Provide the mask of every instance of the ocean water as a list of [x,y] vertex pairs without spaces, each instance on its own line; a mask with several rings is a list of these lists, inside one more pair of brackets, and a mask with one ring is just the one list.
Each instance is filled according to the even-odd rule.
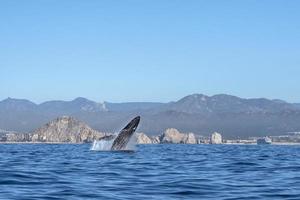
[[300,146],[278,146],[268,145],[264,146],[250,145],[138,145],[135,152],[90,151],[92,145],[50,144],[0,144],[0,199],[18,199],[22,200],[37,199],[113,199],[140,199],[144,200],[151,199],[300,199]]

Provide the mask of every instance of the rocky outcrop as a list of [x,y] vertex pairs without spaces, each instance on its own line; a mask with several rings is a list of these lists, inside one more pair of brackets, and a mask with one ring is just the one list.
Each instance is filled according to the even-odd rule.
[[136,136],[136,143],[139,144],[157,144],[161,143],[160,138],[160,136],[150,137],[148,136],[144,133],[137,133]]
[[160,136],[156,136],[152,138],[152,143],[154,144],[158,144],[162,141],[160,141]]
[[35,142],[66,143],[84,143],[91,142],[97,139],[99,139],[105,136],[105,134],[94,130],[84,123],[73,118],[68,116],[64,116],[52,121],[48,123],[31,134],[31,142]]
[[161,143],[181,143],[183,137],[183,133],[182,135],[177,129],[169,128],[171,129],[167,129],[161,136],[160,139]]
[[[89,143],[95,140],[111,140],[116,136],[111,134],[107,134],[94,130],[84,123],[72,117],[64,116],[51,121],[43,126],[32,133],[20,133],[4,131],[0,131],[0,142],[25,142],[66,143]],[[149,137],[144,133],[135,133],[135,139],[137,144],[156,144],[163,143],[186,144],[197,144],[197,139],[193,133],[180,133],[177,129],[171,128],[165,131],[162,135],[153,137]]]
[[180,133],[177,129],[171,128],[169,129],[167,129],[160,137],[160,143],[166,143],[183,144],[197,144],[197,140],[194,134],[193,133],[183,134],[185,133]]
[[186,135],[185,144],[197,144],[197,140],[194,134],[193,133],[189,133]]
[[197,139],[193,133],[187,133],[189,134],[181,133],[176,129],[172,128],[168,129],[162,134],[163,135],[152,137],[150,137],[143,133],[137,133],[136,136],[136,140],[137,144],[157,144],[161,143],[178,144],[197,144]]
[[161,143],[178,144],[197,144],[197,139],[193,133],[189,133],[185,134],[186,133],[180,133],[177,129],[171,128],[169,129],[167,129],[162,135],[154,137],[150,137],[143,133],[137,133],[136,136],[136,140],[137,144],[157,144]]
[[210,143],[213,144],[222,144],[222,137],[220,133],[215,132],[215,134],[214,132],[211,136]]
[[152,139],[145,134],[143,133],[136,133],[136,143],[139,144],[151,144],[153,143]]

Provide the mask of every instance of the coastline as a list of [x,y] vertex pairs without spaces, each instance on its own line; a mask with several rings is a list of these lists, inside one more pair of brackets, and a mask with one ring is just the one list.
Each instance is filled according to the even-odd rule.
[[0,144],[93,144],[91,143],[75,143],[59,142],[0,142]]
[[[0,144],[92,144],[92,142],[90,143],[77,143],[59,142],[5,142],[1,141]],[[295,146],[299,145],[300,147],[300,143],[287,143],[285,142],[281,143],[275,142],[269,145],[278,145],[278,146],[282,145],[282,146],[286,145],[291,146]],[[221,144],[212,144],[215,145],[257,145],[256,143],[223,143]],[[154,144],[137,144],[140,145],[155,145],[172,144],[178,144],[176,143],[156,143]],[[183,144],[177,143],[180,145],[213,145],[211,144],[206,143],[194,144]],[[267,145],[258,145],[260,146],[269,146]]]

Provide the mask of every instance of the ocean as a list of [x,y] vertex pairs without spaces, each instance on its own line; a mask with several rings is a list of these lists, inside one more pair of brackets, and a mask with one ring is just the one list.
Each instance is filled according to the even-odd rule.
[[250,145],[169,145],[162,144],[156,145],[138,145],[134,151],[121,152],[99,151],[91,151],[91,144],[0,144],[0,199],[18,199],[22,200],[39,199],[106,199],[135,199],[139,200],[156,199],[263,199],[300,199],[300,146]]

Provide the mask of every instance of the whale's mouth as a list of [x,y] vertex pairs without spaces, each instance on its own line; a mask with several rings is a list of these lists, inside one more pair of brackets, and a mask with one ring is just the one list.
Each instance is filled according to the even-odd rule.
[[131,138],[133,135],[139,124],[140,120],[140,116],[137,116],[126,125],[120,132],[116,137],[109,140],[105,139],[98,141],[94,141],[91,150],[104,151],[133,151],[135,146],[135,142],[132,142]]

